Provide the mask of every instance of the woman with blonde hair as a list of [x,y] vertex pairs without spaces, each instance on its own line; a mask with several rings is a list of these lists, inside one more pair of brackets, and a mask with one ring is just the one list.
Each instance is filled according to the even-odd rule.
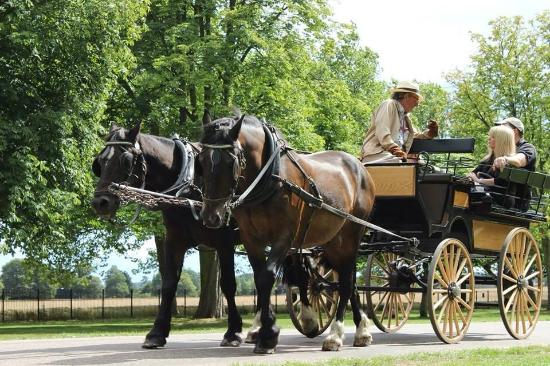
[[498,176],[499,170],[494,167],[493,163],[496,158],[510,156],[515,154],[516,148],[513,131],[508,127],[499,125],[491,128],[488,135],[488,154],[483,158],[479,164],[468,176],[473,181],[484,185],[491,186],[495,186],[495,178]]

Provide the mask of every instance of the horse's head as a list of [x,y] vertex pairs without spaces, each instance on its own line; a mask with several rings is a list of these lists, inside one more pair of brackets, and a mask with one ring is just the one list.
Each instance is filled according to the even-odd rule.
[[144,186],[146,170],[145,160],[138,141],[141,123],[137,123],[135,127],[129,130],[117,126],[113,124],[106,139],[105,147],[94,160],[92,166],[93,173],[99,178],[93,199],[91,203],[98,215],[104,218],[111,218],[115,215],[120,203],[119,198],[108,190],[110,183],[120,183],[131,186],[140,187]]
[[231,211],[230,204],[236,193],[239,178],[245,166],[245,160],[242,147],[238,139],[244,116],[240,118],[223,118],[213,121],[205,114],[208,118],[203,118],[203,136],[201,140],[202,150],[197,157],[203,181],[203,207],[201,211],[201,216],[205,225],[211,228],[219,228],[226,222],[225,218]]

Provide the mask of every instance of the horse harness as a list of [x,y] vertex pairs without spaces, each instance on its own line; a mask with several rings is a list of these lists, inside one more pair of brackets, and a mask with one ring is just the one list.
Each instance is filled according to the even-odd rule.
[[[275,128],[263,122],[262,126],[266,137],[266,143],[270,149],[271,155],[254,180],[246,190],[239,196],[235,195],[237,184],[233,185],[233,189],[227,197],[213,198],[207,197],[203,194],[203,201],[225,201],[229,212],[235,208],[245,206],[252,206],[260,203],[267,199],[280,188],[279,183],[290,192],[295,194],[310,207],[325,210],[337,216],[369,228],[413,243],[416,247],[419,241],[415,238],[407,238],[396,234],[325,203],[314,181],[305,171],[297,160],[293,149],[287,146],[285,141],[278,136]],[[234,184],[236,182],[241,171],[245,166],[243,149],[238,141],[234,144],[214,145],[201,143],[203,149],[201,153],[209,149],[223,151],[229,154],[233,160]],[[298,168],[311,188],[312,193],[290,181],[279,176],[281,154],[286,154],[291,162]],[[315,210],[313,210],[307,220],[303,234],[298,237],[299,230],[297,230],[292,247],[301,248],[303,244],[313,218]]]

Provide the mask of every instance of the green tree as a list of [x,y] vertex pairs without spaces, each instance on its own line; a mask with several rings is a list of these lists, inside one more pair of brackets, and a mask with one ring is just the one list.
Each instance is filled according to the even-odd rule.
[[84,279],[78,283],[73,287],[73,296],[81,298],[100,298],[102,293],[103,283],[99,277],[95,276],[90,276]]
[[125,274],[116,267],[118,266],[112,266],[107,272],[104,279],[105,285],[105,296],[110,297],[125,297],[129,296],[129,288]]
[[99,151],[99,136],[105,133],[100,124],[106,108],[105,104],[118,76],[130,68],[134,59],[129,48],[138,37],[143,27],[143,18],[148,8],[146,0],[124,0],[113,3],[96,0],[64,0],[60,1],[7,1],[0,4],[0,137],[0,233],[10,253],[18,249],[31,261],[48,264],[56,270],[52,275],[74,271],[81,265],[87,265],[98,256],[114,247],[124,248],[126,240],[118,241],[122,230],[105,231],[90,214],[89,202],[94,186],[88,166],[95,152]]
[[251,295],[255,292],[255,287],[253,275],[252,273],[247,273],[239,275],[236,279],[237,283],[237,294],[240,295]]
[[187,296],[189,296],[194,297],[198,295],[198,290],[189,272],[184,270],[181,274],[177,289],[176,295],[179,296],[183,296],[185,289]]
[[[447,79],[455,89],[451,110],[451,129],[454,134],[460,136],[476,136],[478,141],[486,141],[487,130],[498,120],[508,116],[519,117],[525,124],[525,139],[537,146],[538,158],[538,169],[548,171],[550,131],[549,117],[550,107],[548,63],[550,59],[550,11],[545,11],[535,18],[527,22],[521,17],[500,17],[490,22],[491,32],[489,36],[473,33],[472,38],[479,50],[471,57],[472,61],[466,72],[458,70],[447,75]],[[476,152],[480,157],[486,150],[485,143],[477,144]]]
[[40,293],[40,298],[48,299],[52,297],[52,284],[49,283],[48,278],[44,269],[39,269],[32,265],[21,259],[14,259],[6,263],[2,268],[2,274],[0,278],[4,285],[10,292],[12,298],[25,298],[29,297],[34,298],[37,296],[37,289]]

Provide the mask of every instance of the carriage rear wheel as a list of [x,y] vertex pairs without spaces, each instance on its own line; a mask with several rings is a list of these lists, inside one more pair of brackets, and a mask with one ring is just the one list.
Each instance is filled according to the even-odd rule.
[[440,243],[435,251],[429,267],[428,279],[427,298],[428,311],[433,328],[439,339],[446,343],[457,343],[464,337],[470,324],[474,308],[475,292],[473,265],[467,248],[460,240],[453,238],[447,238]]
[[319,326],[317,333],[308,333],[304,331],[300,322],[299,317],[302,305],[300,298],[300,290],[298,286],[292,285],[287,286],[286,300],[288,313],[296,329],[301,333],[311,338],[321,335],[331,324],[335,316],[339,298],[338,292],[327,287],[327,283],[338,283],[338,276],[337,272],[321,263],[320,258],[312,258],[312,262],[314,266],[313,270],[317,272],[309,280],[307,286],[307,297],[312,308],[317,314],[317,319]]
[[[409,315],[414,303],[415,296],[415,292],[391,292],[380,290],[366,292],[367,309],[368,315],[373,321],[377,328],[386,333],[394,333],[402,327],[408,319]],[[405,259],[394,253],[384,252],[369,255],[367,262],[365,277],[366,287],[393,287],[399,285],[399,276],[397,269],[402,266],[406,266],[410,270],[414,270]],[[415,283],[405,285],[407,288],[414,287]]]
[[537,322],[541,306],[543,285],[543,270],[540,252],[533,236],[527,229],[519,227],[512,230],[507,236],[502,247],[498,264],[497,290],[501,317],[509,334],[516,339],[523,339],[529,336]]

